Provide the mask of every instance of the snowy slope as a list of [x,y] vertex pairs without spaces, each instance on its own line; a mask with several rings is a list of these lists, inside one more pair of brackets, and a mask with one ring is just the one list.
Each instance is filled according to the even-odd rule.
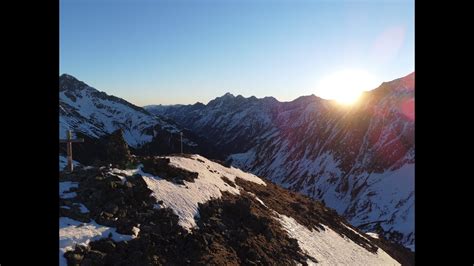
[[198,206],[199,203],[204,203],[212,199],[220,198],[224,191],[234,194],[239,194],[239,186],[233,187],[226,183],[221,177],[223,176],[234,182],[236,177],[262,185],[266,185],[265,182],[255,175],[243,172],[239,169],[233,167],[229,168],[223,166],[198,155],[193,155],[192,158],[180,157],[164,157],[170,159],[171,165],[180,168],[193,172],[197,172],[200,177],[193,182],[185,182],[186,185],[178,185],[156,176],[144,172],[140,169],[125,171],[113,170],[129,176],[137,173],[141,175],[149,187],[153,192],[153,196],[158,200],[164,201],[156,207],[161,208],[170,208],[177,214],[180,219],[180,224],[186,229],[190,229],[196,226],[195,217],[199,217]]
[[[380,249],[374,254],[359,246],[354,244],[348,239],[337,233],[328,227],[323,225],[324,229],[320,231],[314,230],[310,230],[300,224],[293,218],[283,215],[277,213],[278,219],[290,236],[296,239],[301,247],[305,251],[310,255],[318,259],[317,265],[360,265],[360,266],[369,265],[401,265],[384,251]],[[316,265],[313,261],[307,260],[308,265]]]
[[159,200],[163,200],[163,204],[159,207],[171,207],[180,218],[180,223],[184,228],[189,229],[196,226],[194,217],[199,217],[198,206],[199,203],[204,203],[209,200],[221,197],[222,192],[226,191],[233,194],[239,194],[239,186],[233,187],[226,183],[221,177],[223,176],[234,182],[236,177],[259,184],[265,185],[264,181],[253,175],[232,167],[228,168],[208,160],[201,156],[195,154],[192,158],[176,157],[169,157],[171,161],[171,165],[193,172],[197,172],[200,177],[194,181],[196,182],[188,183],[184,186],[179,186],[158,177],[144,173],[142,175],[149,188],[153,191],[153,196]]
[[[157,126],[161,129],[176,135],[181,131],[176,126],[122,99],[108,95],[95,89],[67,74],[60,75],[59,103],[60,113],[59,121],[60,129],[59,133],[61,138],[65,138],[67,129],[79,132],[93,138],[97,138],[113,132],[120,128],[124,129],[124,137],[128,144],[133,147],[137,147],[146,143],[152,141]],[[185,138],[186,143],[191,141]]]
[[168,116],[184,126],[219,143],[218,147],[235,166],[267,178],[283,186],[303,193],[316,199],[324,200],[328,206],[335,209],[353,224],[371,232],[376,231],[384,236],[414,249],[414,73],[405,77],[384,83],[379,87],[363,95],[360,103],[350,107],[342,107],[331,101],[324,100],[315,96],[304,96],[290,102],[279,102],[273,98],[258,99],[254,97],[248,98],[227,94],[208,103],[183,106],[151,106],[146,109],[151,112]]

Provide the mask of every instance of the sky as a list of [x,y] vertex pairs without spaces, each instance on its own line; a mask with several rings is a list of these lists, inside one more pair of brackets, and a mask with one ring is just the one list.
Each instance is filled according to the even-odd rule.
[[363,70],[373,75],[378,83],[402,77],[414,71],[414,0],[294,0],[87,0],[60,0],[60,74],[67,73],[99,90],[122,98],[140,106],[152,104],[192,104],[199,101],[205,103],[228,92],[237,95],[262,97],[272,96],[281,101],[290,101],[302,95],[318,94],[319,81],[335,72],[347,69]]

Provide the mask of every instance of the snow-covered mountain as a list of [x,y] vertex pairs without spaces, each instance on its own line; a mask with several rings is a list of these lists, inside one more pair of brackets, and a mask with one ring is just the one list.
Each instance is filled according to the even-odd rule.
[[254,175],[232,167],[227,167],[197,155],[158,157],[134,157],[138,166],[131,169],[122,169],[103,167],[78,166],[74,173],[61,172],[60,187],[60,244],[59,255],[60,265],[307,265],[413,265],[413,252],[377,238],[376,234],[364,234],[352,226],[343,218],[322,204],[302,195],[291,192]]
[[64,73],[60,78],[59,88],[60,112],[59,122],[60,126],[60,137],[64,138],[68,129],[83,133],[88,136],[97,138],[111,133],[120,128],[124,130],[124,137],[128,144],[133,147],[137,147],[151,141],[154,136],[153,128],[157,125],[161,126],[163,129],[172,133],[179,133],[179,129],[175,126],[150,113],[142,108],[134,105],[120,98],[99,91],[78,80],[72,76]]
[[70,75],[64,74],[59,77],[59,107],[60,111],[59,122],[59,130],[60,138],[66,138],[66,130],[72,130],[75,135],[85,138],[86,143],[75,144],[76,158],[86,160],[100,153],[106,138],[117,130],[122,129],[124,138],[128,145],[133,148],[135,153],[140,154],[167,154],[180,152],[180,132],[183,132],[183,145],[184,152],[198,152],[207,156],[212,155],[213,145],[198,137],[188,130],[181,129],[170,119],[153,114],[120,98],[101,92]]
[[258,138],[266,134],[270,134],[275,130],[273,126],[273,120],[278,111],[276,108],[278,101],[270,96],[261,100],[254,97],[245,98],[240,95],[235,97],[233,94],[228,93],[211,101],[206,105],[201,103],[197,103],[193,105],[149,106],[143,107],[152,113],[169,117],[180,124],[190,129],[194,132],[213,140],[215,144],[222,153],[226,154],[244,152],[254,147],[258,144]]
[[330,207],[335,209],[354,225],[367,231],[375,231],[414,250],[414,73],[405,77],[384,83],[379,87],[364,94],[358,104],[351,106],[342,106],[332,101],[324,100],[313,95],[301,97],[291,102],[280,102],[271,97],[260,99],[253,97],[247,98],[227,94],[211,101],[206,105],[199,103],[193,105],[167,106],[149,106],[144,108],[151,112],[168,117],[197,134],[215,141],[219,149],[233,165],[273,181],[292,190],[301,192],[315,199],[323,200]]

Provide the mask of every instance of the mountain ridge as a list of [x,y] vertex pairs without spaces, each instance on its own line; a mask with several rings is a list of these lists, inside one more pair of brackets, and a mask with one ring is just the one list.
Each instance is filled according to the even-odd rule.
[[[383,83],[375,89],[364,93],[358,103],[352,106],[341,106],[330,100],[325,100],[315,96],[302,96],[290,102],[265,101],[261,99],[254,101],[236,100],[227,96],[226,100],[231,101],[225,104],[217,98],[211,104],[195,106],[190,105],[157,109],[147,108],[151,112],[170,117],[180,125],[215,141],[219,149],[233,165],[267,178],[295,191],[299,191],[316,199],[325,201],[356,225],[382,220],[386,221],[372,224],[366,230],[377,229],[388,238],[414,248],[414,170],[414,72],[401,78]],[[390,176],[395,176],[396,180],[392,182]]]

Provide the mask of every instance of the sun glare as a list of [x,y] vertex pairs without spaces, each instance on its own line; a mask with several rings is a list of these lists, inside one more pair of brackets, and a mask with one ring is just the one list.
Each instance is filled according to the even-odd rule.
[[322,98],[335,100],[340,103],[349,105],[355,103],[359,98],[363,91],[374,89],[378,85],[375,77],[366,71],[362,70],[350,69],[333,73],[321,80],[317,90],[317,95]]

